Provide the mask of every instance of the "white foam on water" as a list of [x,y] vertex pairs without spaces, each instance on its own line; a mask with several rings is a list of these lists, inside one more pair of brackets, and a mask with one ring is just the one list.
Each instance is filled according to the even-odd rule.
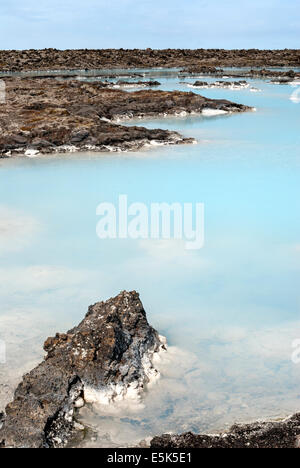
[[29,149],[25,151],[25,156],[29,157],[30,158],[38,157],[36,156],[39,154],[39,150]]
[[182,111],[178,113],[175,113],[175,116],[182,117],[186,117],[188,115],[186,111]]
[[300,86],[300,80],[294,80],[296,81],[292,81],[288,83],[290,85],[294,87],[299,86]]
[[[106,406],[97,404],[84,406],[80,414],[80,421],[82,424],[92,428],[97,434],[95,441],[87,440],[82,445],[89,447],[127,447],[138,446],[142,443],[143,446],[148,446],[153,436],[160,433],[159,424],[159,417],[157,420],[158,428],[154,430],[148,427],[149,414],[153,415],[162,404],[161,411],[162,413],[169,404],[169,400],[174,394],[177,401],[182,391],[182,385],[177,382],[178,377],[184,375],[196,366],[196,360],[194,355],[177,347],[171,346],[167,352],[157,353],[153,356],[153,362],[158,370],[160,378],[153,379],[151,383],[156,384],[149,388],[151,384],[147,386],[143,400],[140,396],[139,400],[127,398],[123,400]],[[174,426],[175,431],[178,429]],[[170,431],[169,427],[166,432]],[[182,411],[186,412],[186,408]]]
[[202,115],[207,116],[212,116],[228,114],[228,111],[221,110],[219,109],[215,109],[207,108],[202,110]]
[[59,146],[55,151],[55,152],[59,152],[74,153],[78,151],[79,149],[79,148],[73,145],[61,145],[63,146]]
[[142,375],[140,379],[128,384],[121,383],[109,385],[101,388],[97,388],[85,385],[84,394],[84,399],[86,403],[93,404],[98,412],[112,415],[117,414],[125,410],[132,412],[139,411],[144,407],[142,397],[146,389],[151,388],[159,379],[161,374],[158,367],[167,351],[167,341],[165,337],[159,335],[160,345],[158,351],[156,346],[145,353],[142,359]]
[[144,88],[148,86],[149,85],[138,83],[136,83],[132,82],[134,83],[120,84],[115,84],[112,86],[110,87],[118,89],[121,88],[127,89]]
[[145,144],[146,147],[153,146],[166,146],[168,142],[166,142],[155,140],[151,140],[150,142]]
[[192,88],[199,89],[214,89],[233,90],[241,90],[249,88],[249,83],[245,83],[235,84],[233,83],[229,86],[226,85],[227,82],[221,83],[223,82],[217,82],[213,83],[209,83],[201,85],[187,84],[187,86]]

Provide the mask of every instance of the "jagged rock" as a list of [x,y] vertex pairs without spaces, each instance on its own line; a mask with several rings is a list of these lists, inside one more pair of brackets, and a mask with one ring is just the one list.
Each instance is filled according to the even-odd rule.
[[6,103],[1,105],[0,126],[0,155],[15,154],[26,154],[27,150],[38,149],[40,153],[78,151],[127,151],[149,145],[153,140],[163,144],[191,143],[177,133],[164,130],[122,125],[117,125],[118,121],[131,118],[188,113],[200,113],[206,108],[218,109],[230,112],[243,112],[249,110],[249,107],[223,100],[213,100],[191,93],[175,91],[144,90],[130,93],[122,90],[104,88],[95,83],[85,83],[75,80],[66,82],[54,80],[42,79],[38,80],[10,78],[6,80]]
[[104,302],[98,303],[90,307],[83,321],[76,327],[65,334],[59,334],[46,340],[44,347],[47,354],[44,361],[24,377],[15,392],[14,400],[6,407],[3,427],[0,431],[0,445],[7,447],[41,448],[66,446],[70,439],[75,435],[76,429],[75,414],[87,399],[87,394],[96,393],[105,394],[110,401],[125,398],[128,391],[139,395],[150,380],[158,375],[152,361],[154,354],[165,348],[165,342],[149,324],[138,294],[134,292],[121,292],[117,297]]
[[291,83],[291,78],[289,77],[278,77],[280,78],[275,79],[277,78],[271,80],[271,83],[276,84],[283,84],[285,85]]
[[177,435],[167,434],[153,438],[150,444],[152,448],[242,448],[300,448],[300,413],[293,416],[281,421],[256,422],[251,424],[241,425],[235,425],[227,432],[216,435],[196,435],[192,433]]
[[195,87],[208,87],[209,83],[208,85],[208,82],[200,81],[199,80],[197,81],[192,85]]

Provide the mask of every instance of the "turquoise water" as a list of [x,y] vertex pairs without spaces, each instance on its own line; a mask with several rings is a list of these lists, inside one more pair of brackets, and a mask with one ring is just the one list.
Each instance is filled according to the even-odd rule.
[[[98,433],[97,446],[133,443],[151,435],[167,431],[198,431],[223,429],[236,421],[246,421],[261,417],[281,417],[300,409],[300,367],[291,361],[292,341],[300,338],[299,304],[300,232],[299,207],[300,192],[299,115],[300,106],[289,99],[294,88],[256,80],[248,80],[261,92],[253,93],[248,90],[190,89],[175,76],[161,79],[161,89],[178,89],[195,92],[211,98],[225,98],[255,107],[258,111],[229,116],[173,118],[137,121],[150,128],[169,128],[198,139],[198,145],[160,147],[135,153],[113,154],[84,154],[35,158],[19,158],[0,161],[0,338],[7,342],[7,365],[0,364],[0,402],[8,398],[13,384],[42,357],[42,343],[47,336],[66,329],[80,321],[90,304],[117,294],[124,289],[139,291],[151,324],[167,337],[171,350],[162,366],[162,379],[146,395],[143,409],[122,408],[121,413],[102,415],[96,409],[86,408],[82,416]],[[194,202],[205,204],[205,247],[197,251],[187,251],[181,241],[99,240],[96,235],[96,207],[101,201],[117,202],[119,194],[128,194],[128,202]]]

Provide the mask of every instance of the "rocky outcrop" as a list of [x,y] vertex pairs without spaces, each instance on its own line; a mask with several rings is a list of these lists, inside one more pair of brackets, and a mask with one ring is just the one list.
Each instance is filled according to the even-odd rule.
[[207,66],[203,65],[199,62],[198,64],[190,66],[181,70],[180,74],[191,74],[191,75],[195,74],[214,75],[219,73],[223,73],[223,70],[214,66]]
[[98,303],[90,307],[83,321],[76,327],[64,334],[58,334],[45,342],[44,348],[47,354],[43,362],[23,378],[15,393],[14,399],[6,408],[6,417],[0,416],[0,443],[4,447],[44,448],[65,446],[75,434],[78,426],[75,420],[76,411],[86,403],[90,394],[106,395],[107,403],[126,398],[127,394],[139,396],[150,381],[159,375],[153,364],[154,355],[165,348],[165,341],[149,324],[142,304],[136,292],[122,292],[116,297],[105,302]]
[[252,424],[240,425],[235,425],[227,432],[216,435],[197,435],[190,433],[179,435],[174,435],[166,434],[162,436],[155,437],[151,442],[151,448],[172,448],[176,449],[183,448],[300,448],[300,413],[281,421],[257,422]]
[[211,83],[210,83],[203,81],[195,81],[195,83],[189,86],[194,88],[198,88],[207,89],[211,88],[232,89],[244,89],[249,87],[249,83],[246,82],[248,81],[242,80],[244,81],[239,80],[241,81],[218,81]]
[[211,75],[211,76],[224,78],[225,77],[235,78],[266,79],[276,78],[276,81],[281,81],[289,83],[300,78],[300,73],[292,70],[273,70],[262,68],[263,69],[239,70],[231,70],[213,69],[204,67],[193,67],[185,70],[179,73],[179,77],[191,78],[200,75]]
[[216,67],[277,67],[284,66],[295,67],[300,65],[300,50],[287,49],[283,50],[260,50],[256,49],[244,50],[200,49],[174,49],[156,50],[148,49],[144,50],[136,49],[132,50],[128,49],[70,50],[44,49],[45,50],[0,51],[0,71],[6,71],[76,69],[131,68],[176,67],[190,67],[197,69],[205,67],[209,69]]
[[[291,81],[300,77],[300,73],[296,72],[292,70],[271,70],[263,68],[264,69],[256,69],[243,72],[237,72],[237,75],[233,73],[230,73],[230,76],[236,76],[254,78],[270,78],[275,77],[283,79],[285,78]],[[226,75],[228,74],[226,70]]]
[[229,112],[243,112],[249,110],[249,107],[223,100],[212,100],[193,93],[174,91],[143,90],[129,93],[118,89],[108,89],[96,83],[87,83],[76,80],[66,82],[49,79],[32,79],[8,78],[6,82],[6,103],[0,106],[0,155],[9,156],[15,153],[33,156],[39,153],[48,153],[72,151],[126,151],[140,148],[153,143],[167,144],[192,143],[193,139],[185,139],[175,132],[157,129],[148,129],[138,126],[115,125],[120,121],[136,117],[154,117],[168,115],[179,115],[193,113],[200,113],[206,108]]

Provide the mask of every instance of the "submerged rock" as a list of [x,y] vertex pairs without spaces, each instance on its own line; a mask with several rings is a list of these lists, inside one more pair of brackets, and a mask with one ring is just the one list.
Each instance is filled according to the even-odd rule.
[[0,443],[3,447],[26,448],[64,447],[76,433],[78,426],[75,420],[75,412],[85,404],[88,394],[99,392],[107,395],[108,402],[125,398],[128,392],[132,397],[132,392],[139,396],[151,379],[157,377],[158,373],[153,364],[153,356],[165,347],[165,341],[149,324],[142,304],[137,292],[122,292],[116,297],[105,302],[100,302],[90,307],[83,321],[76,327],[64,334],[59,334],[46,340],[44,347],[47,354],[44,361],[24,377],[15,392],[14,399],[6,408],[4,417],[0,415]]
[[146,81],[129,81],[119,80],[112,86],[115,87],[134,88],[143,87],[141,88],[148,87],[154,87],[159,86],[162,84],[160,82],[152,80]]
[[212,88],[235,89],[241,89],[248,88],[250,84],[246,82],[248,81],[242,80],[240,81],[218,81],[211,83],[206,82],[202,81],[196,81],[193,85],[189,85],[190,87],[197,88]]
[[300,448],[300,413],[293,416],[281,421],[256,422],[251,424],[239,425],[235,425],[227,432],[216,435],[196,435],[192,433],[187,433],[180,435],[175,435],[167,434],[156,437],[151,441],[151,448],[245,448]]

